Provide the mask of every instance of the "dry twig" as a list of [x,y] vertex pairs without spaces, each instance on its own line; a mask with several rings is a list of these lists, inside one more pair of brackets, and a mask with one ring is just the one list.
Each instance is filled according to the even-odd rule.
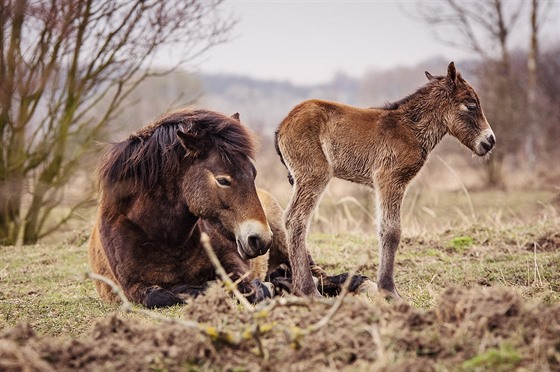
[[252,313],[256,310],[250,303],[244,295],[238,290],[236,285],[231,279],[221,264],[212,247],[210,243],[210,238],[206,233],[202,232],[200,240],[206,253],[208,257],[211,261],[218,275],[223,282],[227,290],[231,292],[244,307],[248,311]]
[[239,337],[236,337],[229,332],[219,331],[214,327],[198,323],[198,322],[176,318],[170,318],[146,309],[136,307],[127,299],[122,290],[118,285],[108,278],[91,272],[86,275],[91,279],[100,281],[110,286],[112,290],[119,298],[122,302],[121,309],[127,313],[136,313],[158,321],[170,324],[176,324],[186,328],[198,330],[213,341],[221,341],[233,345],[239,345]]

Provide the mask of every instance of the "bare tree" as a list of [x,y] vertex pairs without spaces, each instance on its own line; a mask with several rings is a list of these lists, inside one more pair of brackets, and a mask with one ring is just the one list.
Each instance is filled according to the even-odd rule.
[[[500,185],[503,181],[502,164],[506,153],[513,149],[517,150],[519,142],[519,132],[511,128],[516,122],[516,101],[511,94],[515,92],[510,83],[512,75],[510,50],[508,44],[512,31],[519,20],[524,6],[524,1],[508,2],[500,0],[475,0],[471,1],[447,0],[440,1],[422,2],[417,9],[419,17],[434,28],[436,35],[442,42],[472,51],[484,60],[484,68],[479,71],[482,84],[486,85],[482,95],[485,99],[485,108],[488,118],[496,133],[499,143],[487,165],[487,180],[490,185]],[[493,92],[486,90],[491,88]]]
[[541,123],[544,127],[539,134],[540,142],[542,145],[542,152],[544,160],[548,160],[548,163],[554,165],[547,170],[549,175],[554,173],[553,170],[558,169],[557,165],[560,158],[560,81],[557,76],[560,76],[560,46],[557,45],[549,48],[545,48],[540,55],[538,65],[538,85],[537,108],[538,116],[537,120],[542,119]]
[[536,126],[536,108],[537,86],[537,68],[538,46],[538,23],[537,21],[539,2],[538,0],[532,0],[531,5],[530,19],[531,31],[530,42],[527,63],[528,74],[527,87],[527,96],[529,115],[529,120],[528,124],[531,129],[529,134],[530,136],[527,142],[527,150],[531,163],[534,163],[534,140],[535,135],[534,130]]
[[538,137],[539,121],[539,106],[537,101],[539,93],[539,83],[538,79],[539,61],[539,33],[541,26],[545,22],[553,4],[551,1],[543,0],[531,0],[530,23],[530,34],[529,47],[527,57],[527,94],[528,126],[529,130],[528,137],[526,144],[526,151],[529,164],[531,169],[534,169],[536,158],[537,147],[543,147],[538,144],[540,142]]
[[[125,0],[121,1],[109,0],[0,0],[0,37],[2,44],[0,51],[0,135],[2,146],[0,153],[0,244],[14,244],[21,232],[24,243],[32,243],[56,230],[85,202],[79,201],[57,211],[57,218],[53,220],[52,211],[60,205],[63,192],[95,140],[119,112],[126,97],[147,77],[166,74],[178,66],[200,55],[213,46],[224,41],[234,22],[221,19],[217,8],[222,0]],[[180,50],[176,63],[166,66],[166,70],[157,69],[155,65],[157,53],[165,48]],[[25,191],[29,191],[31,198],[24,204]]]

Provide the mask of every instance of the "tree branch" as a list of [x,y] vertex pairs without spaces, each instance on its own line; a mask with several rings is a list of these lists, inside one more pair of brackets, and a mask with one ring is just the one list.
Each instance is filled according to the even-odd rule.
[[208,235],[204,232],[202,232],[200,240],[207,255],[214,267],[216,272],[224,284],[227,290],[230,291],[243,306],[245,309],[251,313],[255,312],[255,308],[251,305],[244,295],[239,292],[235,283],[231,279],[221,264],[212,247],[210,243],[210,239]]

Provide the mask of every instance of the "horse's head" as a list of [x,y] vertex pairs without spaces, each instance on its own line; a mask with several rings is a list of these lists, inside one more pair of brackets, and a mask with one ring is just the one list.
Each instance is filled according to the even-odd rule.
[[451,93],[447,95],[450,99],[449,106],[446,112],[444,121],[449,133],[455,137],[478,156],[483,156],[489,153],[495,145],[496,141],[495,136],[483,112],[478,95],[470,85],[462,78],[461,74],[457,72],[453,61],[448,65],[448,72],[447,76],[441,77],[435,77],[426,72],[427,78],[431,81],[436,81],[437,84],[443,85],[444,91]]
[[180,185],[184,201],[188,205],[190,212],[202,218],[215,222],[225,234],[236,241],[239,254],[246,260],[266,253],[272,241],[272,233],[256,191],[255,183],[256,171],[251,159],[253,151],[251,139],[242,137],[251,135],[238,121],[238,115],[232,118],[223,117],[226,125],[217,133],[203,135],[193,134],[178,130],[177,137],[186,151],[186,164]]

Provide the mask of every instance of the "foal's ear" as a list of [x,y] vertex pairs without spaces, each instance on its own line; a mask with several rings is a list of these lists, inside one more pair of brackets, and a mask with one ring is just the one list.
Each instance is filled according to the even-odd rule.
[[178,130],[176,133],[179,141],[183,147],[186,151],[187,157],[191,157],[195,158],[202,154],[203,150],[202,144],[200,142],[195,136],[185,132]]
[[239,113],[235,113],[230,117],[240,122],[240,117]]
[[450,82],[454,85],[456,85],[457,81],[457,72],[455,67],[454,62],[451,62],[448,67],[448,72],[447,77]]
[[427,71],[425,71],[425,74],[428,80],[431,81],[435,79],[435,77]]

